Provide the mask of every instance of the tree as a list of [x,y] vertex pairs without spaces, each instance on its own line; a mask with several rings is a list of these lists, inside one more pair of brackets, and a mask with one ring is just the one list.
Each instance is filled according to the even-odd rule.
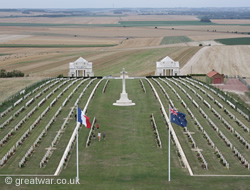
[[206,16],[205,16],[201,18],[200,21],[201,22],[211,22],[211,20]]
[[0,74],[1,79],[2,78],[6,77],[6,70],[5,69],[1,69]]
[[22,72],[18,70],[15,70],[8,72],[7,73],[5,69],[2,69],[0,72],[0,78],[11,77],[24,77],[24,73],[22,73]]

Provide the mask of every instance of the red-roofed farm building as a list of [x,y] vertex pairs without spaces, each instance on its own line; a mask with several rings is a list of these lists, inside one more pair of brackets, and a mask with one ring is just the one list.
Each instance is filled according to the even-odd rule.
[[212,84],[223,84],[224,82],[224,75],[217,72],[218,71],[213,70],[212,71],[208,73],[206,78],[207,82],[207,83]]

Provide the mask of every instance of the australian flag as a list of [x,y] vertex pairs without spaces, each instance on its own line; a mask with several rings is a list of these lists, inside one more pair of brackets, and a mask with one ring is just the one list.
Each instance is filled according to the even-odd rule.
[[170,108],[171,116],[171,122],[176,124],[182,127],[186,127],[187,125],[187,121],[185,117],[186,115],[183,113],[179,112],[175,109],[174,108]]

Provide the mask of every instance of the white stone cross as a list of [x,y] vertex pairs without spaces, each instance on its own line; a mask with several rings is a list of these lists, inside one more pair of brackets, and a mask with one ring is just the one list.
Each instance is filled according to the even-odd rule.
[[123,88],[122,93],[126,93],[126,88],[125,79],[125,75],[127,72],[126,73],[125,68],[122,69],[124,70],[120,73],[123,74],[123,79],[122,77],[123,83]]
[[122,93],[120,95],[120,99],[115,102],[117,103],[113,103],[113,105],[118,106],[132,106],[136,104],[132,102],[133,101],[128,99],[128,94],[126,92],[125,76],[125,75],[127,72],[126,73],[125,68],[122,69],[124,70],[120,73],[123,75],[122,78],[123,82],[122,80]]

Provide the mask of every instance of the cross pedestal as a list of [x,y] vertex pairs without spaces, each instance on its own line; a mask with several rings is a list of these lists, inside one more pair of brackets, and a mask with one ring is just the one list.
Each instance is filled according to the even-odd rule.
[[122,83],[123,88],[122,89],[122,93],[120,95],[120,99],[115,102],[117,103],[113,103],[113,105],[118,106],[132,106],[136,104],[132,102],[133,101],[128,99],[128,94],[126,92],[125,78],[125,74],[128,72],[125,72],[125,68],[124,67],[122,72],[121,72],[123,77],[122,80],[123,80]]

